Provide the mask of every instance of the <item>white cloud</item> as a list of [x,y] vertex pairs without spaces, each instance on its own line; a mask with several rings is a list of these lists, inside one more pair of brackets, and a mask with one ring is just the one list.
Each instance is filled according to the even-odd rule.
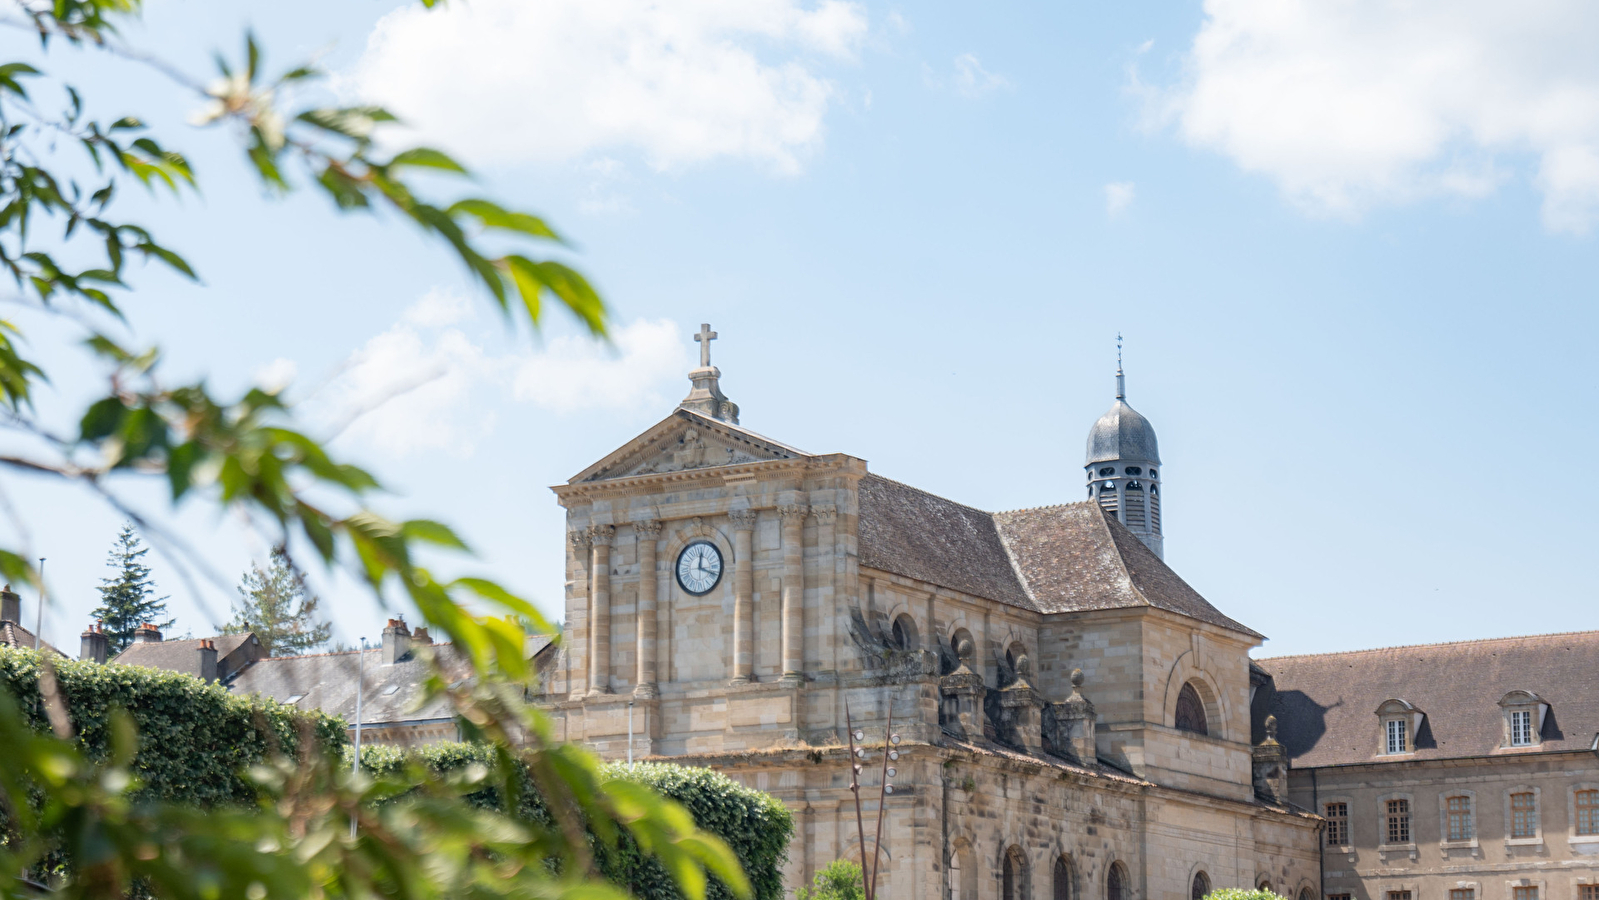
[[663,392],[671,385],[688,394],[686,374],[692,366],[692,352],[675,322],[639,320],[617,329],[614,334],[614,352],[584,337],[561,337],[550,342],[546,351],[518,360],[513,379],[514,397],[542,408],[563,413],[596,408],[620,410],[659,407],[664,411],[678,399]]
[[850,59],[868,31],[863,7],[842,0],[609,0],[476,0],[429,10],[411,4],[381,18],[348,82],[363,98],[386,105],[422,131],[422,137],[478,163],[571,160],[592,152],[641,151],[651,166],[663,169],[725,157],[753,160],[792,173],[823,138],[823,120],[835,88],[819,71],[824,62]]
[[280,357],[258,368],[253,375],[253,383],[258,387],[269,392],[280,392],[289,386],[298,374],[297,364],[294,360]]
[[558,337],[541,349],[492,353],[457,326],[474,318],[471,302],[457,294],[434,289],[406,310],[394,326],[373,338],[350,356],[330,381],[304,404],[309,419],[325,428],[342,429],[341,437],[400,455],[433,449],[464,458],[472,455],[479,443],[492,435],[499,415],[508,405],[524,403],[562,416],[592,411],[631,411],[658,406],[664,415],[676,398],[669,394],[691,369],[693,352],[677,324],[666,320],[639,320],[613,328],[613,347],[585,337]]
[[954,59],[954,85],[957,92],[963,96],[972,97],[980,96],[995,89],[1008,86],[1009,82],[1005,77],[985,70],[974,53],[964,53]]
[[1153,93],[1162,114],[1174,120],[1186,141],[1224,153],[1243,169],[1271,177],[1291,200],[1315,212],[1351,216],[1373,206],[1431,196],[1478,197],[1490,192],[1525,160],[1534,160],[1533,183],[1544,196],[1543,221],[1552,231],[1589,231],[1599,215],[1599,55],[1591,51],[1599,36],[1599,5],[1582,0],[1505,3],[1500,0],[1423,0],[1398,4],[1382,0],[1206,0],[1206,17],[1187,55],[1188,76],[1177,89]]
[[1111,182],[1104,186],[1107,213],[1114,217],[1125,211],[1135,198],[1135,184],[1131,182]]

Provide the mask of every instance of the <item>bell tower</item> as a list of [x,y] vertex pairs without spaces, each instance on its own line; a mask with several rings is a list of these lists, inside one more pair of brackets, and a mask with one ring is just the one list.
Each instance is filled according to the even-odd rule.
[[1095,422],[1088,437],[1085,467],[1088,497],[1113,514],[1154,553],[1163,558],[1163,543],[1158,445],[1154,430],[1149,421],[1126,403],[1125,379],[1121,358],[1121,341],[1118,335],[1118,365],[1116,375],[1116,397],[1113,406]]

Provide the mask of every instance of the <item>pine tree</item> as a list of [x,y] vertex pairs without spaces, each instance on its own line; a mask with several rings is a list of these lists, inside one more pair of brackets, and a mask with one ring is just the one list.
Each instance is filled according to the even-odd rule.
[[154,598],[155,586],[150,577],[150,568],[143,563],[143,557],[150,551],[142,545],[130,521],[124,524],[108,557],[107,565],[118,573],[114,577],[103,579],[100,589],[102,604],[91,614],[103,622],[110,653],[115,655],[132,643],[135,630],[142,624],[151,623],[161,630],[169,629],[176,621],[167,618],[166,597]]
[[233,620],[222,629],[225,634],[252,632],[271,656],[295,656],[321,646],[328,641],[331,633],[331,624],[318,621],[316,613],[320,598],[308,594],[304,584],[281,551],[274,548],[268,569],[264,571],[256,564],[244,575],[238,588],[241,597]]

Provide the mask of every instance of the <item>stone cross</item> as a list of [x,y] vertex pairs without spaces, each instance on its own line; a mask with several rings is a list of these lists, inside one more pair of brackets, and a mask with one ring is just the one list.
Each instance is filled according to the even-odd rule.
[[711,331],[708,323],[703,323],[701,332],[694,334],[694,340],[700,343],[700,368],[710,368],[710,342],[718,337],[717,332]]

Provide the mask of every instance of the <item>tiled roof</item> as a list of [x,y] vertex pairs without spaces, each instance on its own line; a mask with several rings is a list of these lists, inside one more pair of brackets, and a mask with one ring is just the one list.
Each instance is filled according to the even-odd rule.
[[860,480],[860,564],[1046,614],[1092,610],[1155,607],[1259,638],[1255,632],[1219,612],[1169,568],[1116,519],[1089,502],[997,513],[981,511],[876,475],[867,475]]
[[[35,649],[39,643],[33,633],[19,624],[10,620],[0,621],[0,645],[22,649]],[[43,647],[59,656],[65,656],[60,650],[44,641]]]
[[252,637],[251,633],[220,635],[203,639],[173,640],[153,642],[134,642],[110,661],[117,664],[157,668],[192,674],[199,674],[199,648],[202,640],[214,641],[220,660],[229,657]]
[[1128,528],[1092,501],[993,514],[1037,609],[1046,613],[1054,613],[1147,606],[1172,612],[1255,637],[1261,635],[1218,611],[1141,542]]
[[990,514],[870,473],[862,478],[859,485],[859,564],[1017,606],[1034,609],[1012,566],[993,518]]
[[[382,665],[382,647],[366,650],[259,659],[231,679],[228,689],[239,694],[258,694],[305,709],[317,709],[354,723],[358,672],[362,672],[362,723],[385,724],[453,717],[454,713],[448,699],[437,699],[419,708],[413,708],[422,691],[422,683],[428,675],[428,666],[416,651],[431,646],[446,678],[453,680],[467,677],[471,666],[447,643],[413,646],[413,654],[392,665]],[[527,658],[533,660],[554,642],[550,635],[528,635],[524,647]],[[365,652],[364,669],[360,655]]]
[[1496,704],[1510,691],[1532,691],[1549,703],[1539,751],[1590,749],[1599,734],[1599,690],[1594,686],[1599,667],[1599,630],[1265,659],[1256,662],[1273,677],[1275,692],[1268,707],[1279,723],[1279,736],[1296,768],[1380,762],[1378,706],[1391,698],[1407,701],[1425,713],[1425,721],[1414,737],[1416,759],[1466,758],[1528,751],[1502,750],[1504,710]]
[[[305,709],[317,709],[354,723],[358,672],[362,680],[362,722],[370,725],[452,717],[453,711],[447,699],[437,699],[419,709],[413,709],[428,673],[427,665],[416,653],[392,665],[382,665],[382,648],[262,659],[245,668],[228,684],[233,693],[258,694]],[[447,678],[465,677],[468,666],[447,644],[433,645]]]

